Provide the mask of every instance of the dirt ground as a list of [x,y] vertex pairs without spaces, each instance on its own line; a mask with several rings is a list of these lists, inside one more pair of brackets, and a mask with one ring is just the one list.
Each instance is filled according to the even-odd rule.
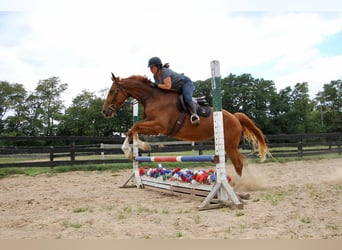
[[[108,172],[74,172],[55,174],[46,174],[33,177],[18,175],[0,179],[0,239],[312,239],[342,239],[342,158],[339,159],[277,163],[250,164],[241,181],[242,185],[237,186],[236,190],[247,191],[251,196],[242,210],[229,208],[201,211],[196,210],[201,201],[191,198],[172,196],[144,189],[129,188],[119,189],[132,171]],[[233,173],[230,164],[227,166],[228,173]],[[236,177],[232,174],[232,178],[236,181]]]

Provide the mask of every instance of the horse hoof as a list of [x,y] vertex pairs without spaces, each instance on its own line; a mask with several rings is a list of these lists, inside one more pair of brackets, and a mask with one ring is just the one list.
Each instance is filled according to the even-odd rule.
[[133,158],[133,154],[131,151],[127,156],[128,159],[133,161],[134,157]]
[[151,151],[151,146],[149,144],[145,143],[144,150],[147,151]]
[[134,159],[133,152],[131,151],[127,152],[124,152],[124,154],[127,159],[132,160]]

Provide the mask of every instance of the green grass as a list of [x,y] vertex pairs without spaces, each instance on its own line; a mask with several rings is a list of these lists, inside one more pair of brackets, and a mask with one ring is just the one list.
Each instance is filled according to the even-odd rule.
[[195,224],[199,224],[201,221],[200,217],[201,216],[197,215],[193,218],[195,223]]
[[10,175],[21,175],[36,176],[40,174],[51,174],[68,172],[77,171],[109,171],[116,172],[123,169],[127,169],[132,168],[132,163],[122,163],[118,164],[103,164],[81,165],[58,166],[52,168],[50,167],[34,167],[12,168],[0,168],[0,179]]
[[62,221],[61,225],[66,228],[72,227],[75,228],[80,228],[82,225],[81,224],[77,222],[75,223],[70,223],[69,221],[63,220],[65,221]]
[[181,231],[177,231],[176,233],[176,237],[179,238],[181,238],[183,235]]
[[309,224],[312,222],[311,218],[307,217],[303,217],[305,218],[301,218],[300,220],[302,223]]
[[132,209],[133,208],[126,206],[119,212],[118,217],[118,219],[123,220],[128,218],[132,213]]
[[93,212],[93,210],[88,207],[78,207],[80,208],[76,208],[72,211],[75,213],[81,213],[89,211],[89,212]]
[[[0,163],[5,163],[30,162],[34,162],[49,161],[50,159],[50,155],[48,154],[29,154],[25,155],[12,155],[9,157],[0,157]],[[115,159],[125,159],[125,158],[124,154],[113,154],[111,155],[103,155],[105,156],[97,155],[76,155],[77,160],[99,160],[104,159],[108,160]],[[70,156],[68,156],[58,157],[58,153],[55,154],[55,159],[56,161],[63,160],[70,160]]]
[[235,216],[239,217],[244,215],[244,213],[240,211],[239,211],[235,213]]
[[279,192],[275,194],[266,194],[265,199],[266,197],[266,200],[270,201],[270,203],[274,206],[278,205],[279,202],[284,200],[286,195],[287,194]]

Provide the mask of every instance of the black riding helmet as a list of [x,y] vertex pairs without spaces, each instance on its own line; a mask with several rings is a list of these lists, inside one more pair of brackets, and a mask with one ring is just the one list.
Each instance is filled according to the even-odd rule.
[[153,57],[149,59],[148,63],[148,67],[155,66],[160,67],[162,66],[162,62],[160,58],[158,57]]

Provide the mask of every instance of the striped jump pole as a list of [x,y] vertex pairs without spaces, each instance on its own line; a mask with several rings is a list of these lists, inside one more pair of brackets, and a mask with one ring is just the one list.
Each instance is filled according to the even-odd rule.
[[217,155],[201,155],[197,156],[193,155],[194,156],[151,156],[153,157],[147,156],[139,156],[134,158],[135,161],[142,162],[209,162],[218,163],[219,159]]

